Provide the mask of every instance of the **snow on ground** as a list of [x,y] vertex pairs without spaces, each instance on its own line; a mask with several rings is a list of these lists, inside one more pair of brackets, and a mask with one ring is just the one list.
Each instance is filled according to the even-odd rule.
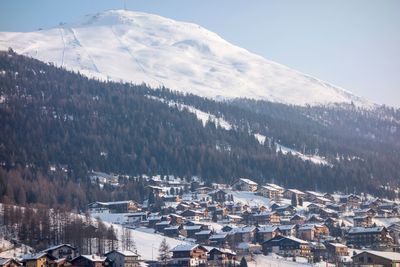
[[200,120],[203,124],[204,127],[208,121],[212,121],[213,122],[218,126],[226,130],[228,130],[232,129],[232,125],[227,121],[222,118],[217,117],[214,115],[200,110],[192,106],[172,101],[165,101],[164,99],[152,96],[147,96],[151,99],[160,101],[167,104],[171,107],[177,107],[179,111],[185,110],[189,111],[191,113],[195,114],[198,120]]
[[225,192],[229,195],[230,193],[233,197],[235,203],[239,202],[243,204],[246,204],[250,206],[259,206],[263,205],[267,207],[268,206],[270,205],[270,199],[257,195],[253,192],[245,191],[241,191],[225,190]]
[[[150,233],[140,230],[125,229],[125,231],[130,231],[132,237],[135,243],[137,249],[137,253],[140,255],[142,260],[148,260],[157,259],[159,246],[163,239],[165,238],[171,249],[176,246],[180,244],[187,244],[187,242],[180,240],[172,238],[167,237],[159,234],[154,233]],[[117,236],[120,242],[123,239],[124,227],[120,225],[112,224],[117,233]],[[109,226],[112,225],[109,223],[105,223]],[[123,247],[120,244],[119,247]]]
[[[295,262],[290,258],[285,259],[285,258],[275,255],[277,254],[273,254],[271,255],[255,255],[254,257],[254,261],[249,261],[248,264],[249,267],[290,267],[311,266],[316,266],[314,265],[309,264],[305,258],[297,257]],[[317,266],[336,266],[330,264],[328,265],[325,263],[321,263],[316,265]]]
[[9,258],[18,257],[31,251],[33,251],[33,249],[32,248],[28,246],[22,245],[18,247],[14,247],[14,245],[9,241],[2,238],[0,240],[0,258]]
[[301,153],[298,151],[284,146],[277,143],[276,142],[276,146],[277,152],[280,151],[284,154],[286,154],[291,153],[291,154],[300,158],[305,161],[310,161],[315,164],[330,165],[324,158],[316,155],[308,155]]
[[346,102],[369,106],[370,102],[341,88],[261,57],[226,41],[216,34],[196,24],[181,22],[155,15],[123,10],[110,10],[87,16],[79,23],[61,24],[56,27],[32,32],[0,32],[0,49],[6,50],[11,46],[16,52],[77,71],[88,76],[107,80],[132,82],[138,84],[145,83],[155,88],[164,86],[179,91],[217,99],[246,98],[260,99],[278,102],[302,105],[309,104],[325,104],[333,102]]
[[131,214],[129,213],[91,213],[90,216],[94,218],[98,218],[103,221],[106,222],[118,224],[122,224],[127,222],[127,215]]
[[375,222],[377,226],[383,226],[388,227],[394,223],[396,223],[400,222],[400,218],[378,218],[376,217],[371,219],[374,224]]

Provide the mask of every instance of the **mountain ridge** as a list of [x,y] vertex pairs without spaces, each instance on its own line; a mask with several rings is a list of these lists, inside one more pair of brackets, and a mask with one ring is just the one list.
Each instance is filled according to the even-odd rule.
[[288,104],[303,105],[309,104],[313,105],[333,103],[354,103],[361,106],[372,106],[371,102],[348,91],[316,78],[291,69],[281,64],[268,60],[245,49],[231,44],[216,34],[194,23],[180,22],[151,14],[121,10],[111,10],[87,16],[77,23],[62,24],[58,27],[27,33],[0,33],[0,49],[11,47],[19,53],[72,70],[78,71],[87,76],[105,80],[145,83],[153,87],[167,87],[176,90],[216,99],[252,98]]

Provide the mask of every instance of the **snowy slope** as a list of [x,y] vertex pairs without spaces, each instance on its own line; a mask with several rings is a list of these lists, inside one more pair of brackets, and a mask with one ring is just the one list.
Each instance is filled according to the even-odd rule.
[[131,81],[135,83],[146,83],[154,87],[163,86],[176,90],[193,93],[202,96],[220,99],[243,97],[293,104],[324,104],[334,102],[352,102],[362,105],[369,105],[369,102],[340,88],[266,59],[229,43],[214,33],[194,24],[175,21],[155,15],[121,10],[111,10],[94,15],[86,16],[80,23],[64,24],[54,28],[27,33],[9,32],[0,33],[0,49],[13,48],[16,52],[77,71],[89,76],[117,81]]

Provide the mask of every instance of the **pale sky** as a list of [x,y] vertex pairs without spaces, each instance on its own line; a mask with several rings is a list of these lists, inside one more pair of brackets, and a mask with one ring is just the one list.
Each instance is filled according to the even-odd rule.
[[[152,13],[178,20],[196,23],[218,34],[229,42],[300,71],[335,84],[375,102],[400,107],[400,1],[392,0],[340,0],[332,1],[310,0],[296,1],[280,0],[276,1],[258,0],[136,0],[126,0],[126,7],[130,10]],[[55,26],[62,22],[72,22],[87,14],[97,13],[109,9],[124,9],[124,1],[120,0],[37,0],[33,1],[13,0],[0,0],[0,31],[28,31]]]

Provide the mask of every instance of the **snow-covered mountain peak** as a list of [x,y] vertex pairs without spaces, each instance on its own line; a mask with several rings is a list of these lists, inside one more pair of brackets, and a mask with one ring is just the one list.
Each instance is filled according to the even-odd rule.
[[39,31],[23,33],[0,32],[0,49],[11,47],[17,52],[70,69],[78,71],[88,76],[102,79],[140,83],[146,83],[154,87],[164,86],[172,89],[218,99],[240,98],[253,98],[298,105],[352,102],[359,105],[370,105],[368,101],[338,87],[266,59],[229,43],[216,34],[196,24],[176,21],[156,15],[122,10],[109,10],[93,15],[85,16],[81,21]]

